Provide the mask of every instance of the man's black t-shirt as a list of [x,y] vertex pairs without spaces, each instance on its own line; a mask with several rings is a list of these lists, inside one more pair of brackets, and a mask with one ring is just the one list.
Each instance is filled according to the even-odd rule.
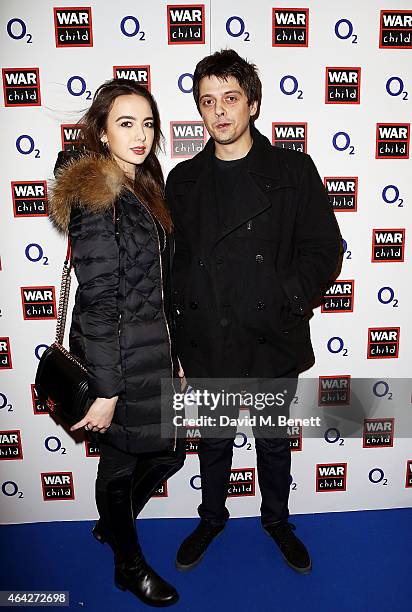
[[216,213],[215,217],[217,221],[219,233],[223,232],[228,226],[228,220],[231,216],[231,212],[236,205],[237,198],[237,194],[241,191],[247,188],[245,178],[245,161],[247,156],[241,159],[226,161],[218,158],[214,155],[213,171],[214,177],[214,185]]

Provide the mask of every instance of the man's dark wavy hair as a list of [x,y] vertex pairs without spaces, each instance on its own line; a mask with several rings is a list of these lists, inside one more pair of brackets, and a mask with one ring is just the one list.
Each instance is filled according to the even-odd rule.
[[228,49],[219,51],[202,59],[196,66],[193,78],[193,94],[195,102],[200,113],[199,96],[199,85],[202,78],[206,77],[215,76],[220,79],[225,80],[231,76],[237,79],[240,86],[246,94],[249,106],[257,101],[257,112],[251,119],[251,123],[257,118],[259,114],[262,95],[262,85],[258,75],[256,66],[242,58],[233,49]]

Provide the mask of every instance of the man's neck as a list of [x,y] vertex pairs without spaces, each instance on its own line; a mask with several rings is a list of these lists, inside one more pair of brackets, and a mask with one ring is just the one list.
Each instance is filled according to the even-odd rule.
[[253,144],[252,136],[249,128],[242,137],[235,142],[227,144],[222,144],[215,142],[215,156],[219,159],[225,161],[230,161],[240,159],[246,156],[249,152]]

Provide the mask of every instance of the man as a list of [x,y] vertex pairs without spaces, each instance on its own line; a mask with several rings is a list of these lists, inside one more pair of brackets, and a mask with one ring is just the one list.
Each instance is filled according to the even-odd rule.
[[[317,299],[337,268],[341,241],[333,211],[316,168],[309,156],[292,150],[276,148],[254,127],[261,103],[261,84],[255,67],[232,50],[225,50],[204,58],[196,67],[193,82],[194,99],[211,138],[201,153],[175,167],[167,178],[166,195],[175,227],[176,248],[173,269],[175,295],[177,352],[187,378],[241,378],[256,377],[297,379],[297,374],[314,363],[308,323],[312,303]],[[294,526],[288,522],[290,451],[287,438],[255,438],[259,484],[262,494],[261,519],[263,527],[278,545],[287,563],[298,572],[305,573],[311,570],[311,559],[304,545],[294,534]],[[199,456],[202,485],[202,502],[198,509],[201,520],[197,528],[182,544],[177,554],[176,566],[181,570],[191,569],[200,561],[212,540],[222,531],[230,514],[225,507],[233,450],[233,434],[225,438],[200,438]]]

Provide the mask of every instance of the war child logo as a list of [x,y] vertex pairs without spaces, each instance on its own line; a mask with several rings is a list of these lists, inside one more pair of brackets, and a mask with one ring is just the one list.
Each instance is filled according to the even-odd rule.
[[379,48],[388,49],[388,48],[397,49],[412,49],[412,10],[381,10],[380,15],[380,23]]
[[289,446],[291,451],[302,451],[302,426],[298,425],[292,426],[287,426],[287,437],[289,441]]
[[324,177],[324,184],[330,200],[332,204],[334,211],[344,211],[355,212],[357,209],[358,177]]
[[338,463],[334,464],[316,464],[316,492],[335,491],[346,491],[347,463]]
[[349,280],[336,280],[328,289],[322,298],[321,307],[321,313],[332,313],[353,312],[354,302],[354,279]]
[[42,180],[40,181],[12,181],[11,185],[14,217],[48,217],[47,181]]
[[364,419],[363,444],[364,448],[393,447],[394,427],[394,418],[376,418],[374,419]]
[[186,432],[186,454],[198,454],[198,447],[201,435],[199,428],[192,428],[187,425]]
[[202,3],[198,5],[167,5],[167,12],[168,34],[168,44],[204,44],[205,40],[205,7]]
[[348,405],[350,402],[350,395],[351,375],[335,375],[333,376],[319,376],[318,403],[319,406],[331,406]]
[[371,261],[380,263],[387,262],[404,262],[405,234],[405,229],[403,228],[395,229],[372,229],[372,256]]
[[51,472],[47,473],[41,473],[41,479],[43,495],[43,501],[66,500],[74,500],[75,498],[74,491],[73,476],[72,472]]
[[255,496],[255,468],[237,468],[231,470],[228,488],[228,497]]
[[406,471],[406,488],[412,488],[412,460],[408,460],[407,462]]
[[50,411],[49,405],[54,405],[49,398],[48,403],[44,402],[44,403],[40,401],[34,384],[31,384],[31,392],[33,411],[34,415],[46,414],[50,414],[51,410]]
[[6,107],[27,106],[41,106],[41,101],[39,68],[2,68],[3,81],[4,103]]
[[113,66],[113,75],[116,79],[120,78],[134,81],[139,84],[145,87],[150,91],[151,87],[150,65],[141,65],[139,66],[135,65],[133,66]]
[[92,16],[90,7],[59,7],[54,9],[54,15],[55,35],[56,47],[93,47]]
[[45,287],[21,287],[21,295],[23,311],[23,318],[26,320],[37,320],[56,319],[57,317],[55,294],[55,288],[51,286]]
[[12,362],[9,337],[0,337],[0,369],[12,369]]
[[272,123],[272,144],[281,148],[289,148],[306,153],[307,143],[307,122],[303,123]]
[[207,133],[203,122],[199,121],[175,122],[171,121],[170,126],[171,148],[171,158],[190,158],[202,151],[206,142],[206,135]]
[[23,456],[21,440],[21,435],[20,430],[11,430],[7,431],[0,431],[0,460],[22,460]]
[[367,359],[388,358],[398,358],[399,349],[400,327],[385,327],[383,328],[368,328],[368,336]]
[[272,46],[289,47],[308,47],[308,38],[309,8],[300,9],[292,8],[272,8]]
[[72,151],[83,147],[83,142],[81,136],[81,126],[74,124],[61,124],[61,133],[62,151]]
[[360,93],[361,71],[361,67],[348,68],[326,67],[325,100],[325,104],[360,104]]
[[99,457],[100,455],[100,450],[98,444],[89,440],[85,440],[85,453],[86,457]]
[[167,481],[164,481],[154,492],[151,497],[154,498],[163,498],[168,497],[168,490]]
[[376,151],[375,155],[376,159],[409,159],[410,123],[378,123],[376,129]]

